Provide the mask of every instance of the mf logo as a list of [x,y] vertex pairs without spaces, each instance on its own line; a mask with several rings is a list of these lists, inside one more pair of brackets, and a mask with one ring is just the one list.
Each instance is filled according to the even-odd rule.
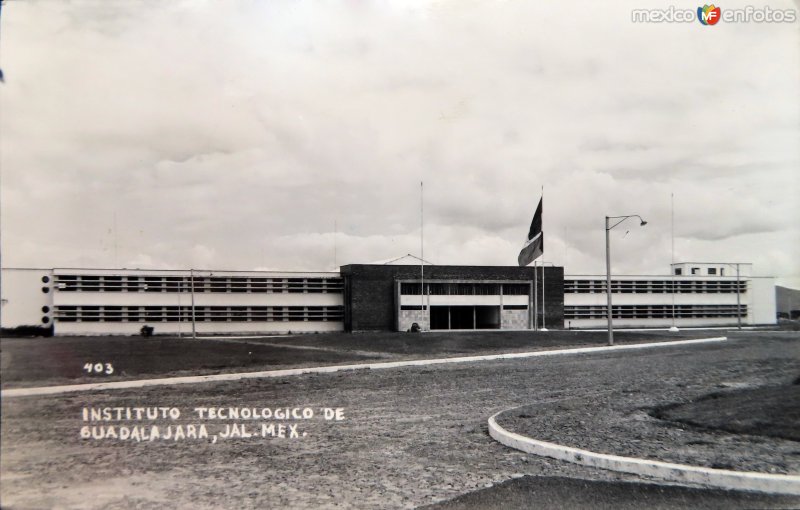
[[702,7],[698,7],[697,12],[697,16],[699,21],[704,25],[714,25],[720,20],[721,16],[721,9],[712,5],[705,5]]

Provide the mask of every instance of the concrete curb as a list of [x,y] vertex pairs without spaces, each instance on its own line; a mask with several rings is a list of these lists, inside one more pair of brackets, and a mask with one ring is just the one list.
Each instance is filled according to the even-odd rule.
[[273,378],[311,374],[317,374],[366,369],[372,370],[454,363],[461,363],[575,354],[581,354],[602,352],[700,344],[726,341],[727,337],[712,338],[622,345],[579,348],[460,357],[341,365],[255,372],[208,375],[136,380],[56,386],[11,389],[1,390],[0,397],[4,398],[47,395],[75,392],[136,388],[151,386],[157,386],[211,382],[230,381],[259,378]]
[[497,424],[496,418],[502,411],[489,418],[488,423],[490,436],[504,445],[532,454],[561,460],[587,466],[620,472],[653,477],[668,481],[699,484],[719,488],[777,494],[800,495],[800,476],[745,472],[708,468],[629,457],[625,457],[598,453],[534,439],[508,431]]

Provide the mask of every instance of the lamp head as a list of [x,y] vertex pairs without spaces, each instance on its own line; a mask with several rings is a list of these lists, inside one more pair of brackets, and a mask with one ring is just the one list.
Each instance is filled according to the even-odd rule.
[[645,226],[647,223],[647,221],[643,220],[641,220],[640,226]]

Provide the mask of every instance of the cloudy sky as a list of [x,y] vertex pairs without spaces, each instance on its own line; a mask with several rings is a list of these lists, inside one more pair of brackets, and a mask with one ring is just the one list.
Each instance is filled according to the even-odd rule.
[[[800,23],[632,23],[631,8],[667,7],[665,2],[392,1],[88,1],[4,1],[0,31],[0,63],[6,79],[0,86],[0,159],[2,262],[5,267],[103,267],[330,270],[337,264],[370,262],[420,251],[420,181],[424,181],[424,257],[436,264],[513,265],[544,186],[545,261],[565,266],[568,274],[604,273],[604,215],[640,214],[650,223],[642,229],[631,219],[611,232],[614,271],[630,274],[667,274],[671,256],[670,194],[674,193],[675,260],[754,262],[756,274],[777,276],[780,284],[800,286]],[[799,9],[791,0],[772,0],[772,9]],[[748,2],[725,1],[723,9],[743,8]],[[674,2],[677,7],[696,9],[696,3]]]

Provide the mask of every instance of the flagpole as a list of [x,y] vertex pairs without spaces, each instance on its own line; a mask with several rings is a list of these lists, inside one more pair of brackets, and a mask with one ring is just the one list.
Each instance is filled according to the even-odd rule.
[[424,289],[424,245],[423,241],[424,237],[424,221],[423,182],[421,180],[420,185],[420,258],[421,289],[421,310],[423,319],[423,323],[420,328],[424,331],[425,306]]
[[[529,289],[529,308],[532,308],[529,315],[529,327],[534,331],[539,331],[538,320],[538,258],[543,256],[542,208],[543,198],[542,196],[536,209],[526,240],[517,258],[520,267],[528,267],[532,261],[534,263],[533,280],[533,284]],[[544,293],[544,286],[545,282],[543,269],[542,280],[542,301],[543,307],[545,306]]]
[[[541,331],[547,331],[545,320],[546,316],[545,297],[545,271],[543,255],[543,249],[542,252],[542,290],[542,326]],[[543,206],[543,202],[544,187],[542,184],[541,191],[541,201]],[[543,215],[543,208],[542,206],[542,231],[544,230]]]
[[538,261],[534,259],[534,331],[538,331]]
[[676,325],[675,308],[675,270],[674,266],[675,262],[675,251],[674,228],[674,192],[671,192],[671,269],[671,286],[672,308],[672,326],[668,329],[672,332],[678,332],[679,330]]

